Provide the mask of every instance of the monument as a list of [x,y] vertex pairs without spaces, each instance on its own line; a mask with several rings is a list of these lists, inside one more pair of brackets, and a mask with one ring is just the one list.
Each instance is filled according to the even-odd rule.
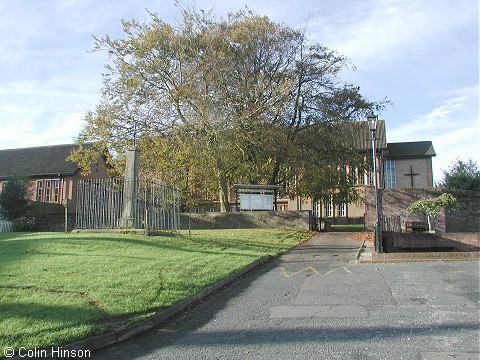
[[124,185],[123,198],[123,206],[121,218],[118,221],[118,228],[135,228],[135,221],[136,207],[139,173],[139,154],[137,149],[126,150],[126,164]]

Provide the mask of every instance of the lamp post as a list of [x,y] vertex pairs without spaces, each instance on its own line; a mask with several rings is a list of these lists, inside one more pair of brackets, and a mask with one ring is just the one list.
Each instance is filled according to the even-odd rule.
[[371,112],[367,114],[367,118],[369,126],[371,133],[372,144],[373,160],[373,171],[375,194],[375,208],[376,212],[374,230],[374,240],[375,252],[379,253],[383,252],[381,240],[380,208],[379,197],[379,189],[377,167],[376,144],[376,134],[378,122],[378,116]]

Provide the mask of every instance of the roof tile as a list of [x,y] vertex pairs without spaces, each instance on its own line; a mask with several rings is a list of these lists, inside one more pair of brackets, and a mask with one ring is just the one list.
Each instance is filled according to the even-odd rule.
[[79,168],[77,164],[66,159],[72,151],[79,147],[75,144],[58,145],[26,148],[4,150],[0,150],[0,178],[6,178],[12,176],[31,176],[62,175],[72,175],[77,172]]
[[416,142],[412,142],[390,143],[387,144],[387,151],[386,158],[398,158],[427,157],[432,157],[436,155],[433,145],[431,141],[420,141]]

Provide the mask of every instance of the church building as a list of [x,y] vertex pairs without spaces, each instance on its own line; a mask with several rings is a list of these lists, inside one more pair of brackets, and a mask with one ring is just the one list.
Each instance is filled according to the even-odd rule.
[[[379,119],[377,133],[377,162],[379,186],[384,189],[405,188],[433,188],[432,158],[436,155],[431,141],[387,143],[385,121]],[[335,204],[333,200],[324,202],[313,202],[308,198],[297,197],[293,199],[278,199],[277,210],[281,211],[310,210],[317,222],[327,221],[340,224],[353,223],[360,223],[364,221],[365,205],[343,203]],[[363,122],[358,133],[358,150],[368,158],[372,153],[372,146],[369,140],[370,135],[367,122]],[[373,171],[361,171],[355,168],[356,176],[356,185],[363,197],[366,188],[374,186]]]
[[382,160],[383,164],[383,188],[429,188],[433,187],[432,157],[436,155],[431,141],[420,141],[418,142],[387,143],[387,148]]

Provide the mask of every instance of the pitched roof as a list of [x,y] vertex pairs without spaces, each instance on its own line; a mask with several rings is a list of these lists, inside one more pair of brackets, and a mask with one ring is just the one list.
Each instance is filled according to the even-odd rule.
[[402,159],[408,158],[431,157],[436,156],[435,150],[431,141],[419,141],[417,142],[412,142],[390,143],[387,144],[387,151],[386,158],[391,158]]
[[19,175],[33,177],[52,175],[74,175],[79,169],[77,164],[66,159],[72,151],[79,147],[75,144],[65,144],[59,145],[37,147],[14,149],[4,150],[0,150],[0,178],[6,178]]
[[[371,132],[367,121],[361,121],[359,122],[351,123],[352,128],[355,134],[355,146],[360,150],[368,151],[372,151],[372,145]],[[376,133],[377,145],[377,149],[387,149],[386,131],[385,120],[378,120]]]

